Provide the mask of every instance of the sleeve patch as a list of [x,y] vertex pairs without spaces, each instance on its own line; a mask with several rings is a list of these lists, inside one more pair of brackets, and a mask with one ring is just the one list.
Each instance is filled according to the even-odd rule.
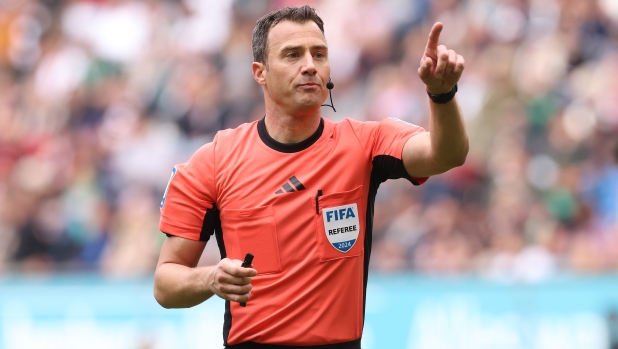
[[167,194],[171,184],[172,180],[174,177],[177,171],[176,167],[173,167],[173,169],[169,180],[167,186],[160,204],[160,208],[161,210],[164,206]]

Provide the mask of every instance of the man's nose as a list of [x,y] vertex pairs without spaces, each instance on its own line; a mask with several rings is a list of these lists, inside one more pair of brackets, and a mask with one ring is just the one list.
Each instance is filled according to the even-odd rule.
[[301,71],[303,75],[316,75],[317,73],[317,69],[312,55],[308,51],[304,56],[302,68],[302,71]]

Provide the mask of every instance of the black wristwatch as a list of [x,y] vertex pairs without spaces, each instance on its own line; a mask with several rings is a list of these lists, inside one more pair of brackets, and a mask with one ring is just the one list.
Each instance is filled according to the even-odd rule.
[[452,88],[450,92],[442,94],[431,94],[428,90],[427,93],[428,95],[433,102],[439,104],[445,104],[452,100],[458,90],[457,84],[455,84],[453,88]]

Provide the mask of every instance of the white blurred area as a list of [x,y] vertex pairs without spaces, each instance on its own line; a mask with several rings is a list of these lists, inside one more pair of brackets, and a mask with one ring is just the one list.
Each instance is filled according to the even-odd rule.
[[[235,0],[138,0],[62,1],[6,0],[0,3],[0,246],[0,275],[86,271],[121,277],[152,275],[164,234],[158,232],[158,206],[173,165],[185,161],[201,145],[211,140],[217,131],[264,117],[262,92],[251,76],[251,34],[257,18],[282,6],[315,5],[324,20],[335,87],[333,94],[338,113],[323,108],[323,115],[336,121],[348,116],[360,120],[378,120],[390,116],[428,127],[428,101],[416,72],[431,24],[439,20],[446,25],[441,40],[466,58],[466,69],[457,93],[467,121],[471,150],[465,165],[428,181],[418,189],[402,181],[383,184],[376,201],[371,270],[385,272],[407,271],[444,276],[475,275],[505,282],[535,283],[557,275],[609,273],[618,271],[618,6],[614,0],[412,0],[262,1]],[[201,264],[215,263],[219,259],[214,240],[209,243]]]
[[[363,349],[399,348],[407,349],[613,349],[618,343],[618,294],[614,293],[616,276],[568,278],[537,284],[506,285],[475,279],[453,280],[405,275],[373,275],[369,278],[362,344]],[[64,275],[44,279],[24,278],[0,281],[0,346],[4,349],[79,349],[83,348],[152,349],[198,348],[203,349],[222,349],[224,301],[216,297],[190,309],[165,309],[159,306],[152,296],[152,279],[112,280],[91,276]],[[251,299],[246,306],[251,308]]]

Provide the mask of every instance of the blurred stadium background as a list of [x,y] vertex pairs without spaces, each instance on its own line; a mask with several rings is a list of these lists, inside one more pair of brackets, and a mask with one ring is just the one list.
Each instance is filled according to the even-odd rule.
[[[259,16],[281,7],[309,4],[317,8],[324,19],[334,83],[333,95],[338,113],[324,107],[323,115],[331,119],[379,120],[390,115],[426,127],[428,122],[427,98],[416,72],[430,27],[437,20],[445,24],[441,42],[464,56],[467,62],[458,95],[467,123],[472,148],[465,165],[415,188],[403,181],[388,182],[378,191],[364,348],[454,349],[507,348],[582,348],[597,349],[618,348],[618,93],[618,0],[270,0],[128,0],[66,1],[1,0],[0,11],[0,348],[220,348],[223,305],[218,299],[188,310],[163,310],[152,297],[152,275],[164,235],[158,232],[158,206],[173,165],[184,161],[219,130],[263,117],[262,93],[250,74],[252,29]],[[214,242],[209,243],[200,264],[216,263],[219,256]]]

